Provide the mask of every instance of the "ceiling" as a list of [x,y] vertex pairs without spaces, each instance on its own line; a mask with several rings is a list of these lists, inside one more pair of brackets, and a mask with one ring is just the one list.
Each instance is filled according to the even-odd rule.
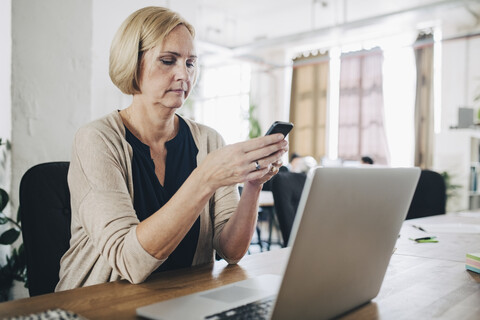
[[[376,28],[377,33],[389,25],[397,29],[401,29],[408,25],[417,29],[439,21],[453,20],[457,15],[453,13],[457,11],[466,26],[465,31],[479,26],[480,0],[239,0],[198,0],[195,24],[197,32],[197,38],[204,50],[219,51],[224,50],[238,54],[247,54],[258,49],[289,45],[297,45],[317,39],[334,38],[341,38],[354,30],[359,30],[367,28]],[[465,21],[465,14],[470,18]]]

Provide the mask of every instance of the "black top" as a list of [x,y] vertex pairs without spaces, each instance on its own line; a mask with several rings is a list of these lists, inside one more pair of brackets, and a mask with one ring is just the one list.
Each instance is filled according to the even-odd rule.
[[[179,116],[179,132],[174,138],[165,144],[167,151],[164,186],[161,185],[155,173],[155,166],[150,154],[150,148],[143,143],[126,128],[126,139],[133,149],[132,166],[132,171],[134,190],[134,208],[140,221],[144,220],[154,213],[165,204],[167,203],[197,166],[196,158],[198,151],[189,128],[185,121]],[[196,249],[199,234],[200,224],[200,217],[198,217],[191,229],[169,257],[156,271],[163,271],[191,266]],[[160,228],[158,232],[162,232]]]

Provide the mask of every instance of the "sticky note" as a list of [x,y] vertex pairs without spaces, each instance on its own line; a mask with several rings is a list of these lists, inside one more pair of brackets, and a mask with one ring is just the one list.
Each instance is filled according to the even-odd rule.
[[466,256],[466,269],[470,270],[477,273],[480,273],[480,253],[467,253]]

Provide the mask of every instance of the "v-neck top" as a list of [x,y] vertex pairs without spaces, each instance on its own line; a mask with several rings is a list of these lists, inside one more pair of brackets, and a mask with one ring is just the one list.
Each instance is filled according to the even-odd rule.
[[[182,118],[178,116],[179,122],[179,130],[177,135],[172,139],[166,142],[165,146],[167,150],[164,185],[162,186],[155,173],[155,168],[154,161],[152,160],[149,146],[143,143],[125,127],[126,133],[126,140],[131,146],[133,151],[132,164],[132,170],[134,193],[133,205],[139,220],[143,221],[167,203],[197,166],[196,158],[198,153],[198,149],[188,126]],[[156,271],[163,271],[191,266],[197,245],[200,226],[200,217],[198,217],[194,224],[181,242],[168,258]]]

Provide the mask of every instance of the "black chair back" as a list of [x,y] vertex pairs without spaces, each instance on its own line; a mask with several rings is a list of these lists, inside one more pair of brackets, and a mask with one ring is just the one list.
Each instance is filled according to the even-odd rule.
[[69,162],[51,162],[37,165],[31,168],[23,175],[20,186],[19,206],[27,268],[27,276],[30,296],[34,296],[47,293],[54,292],[55,287],[59,280],[60,259],[69,247],[69,241],[71,236],[70,225],[71,220],[70,195],[67,182],[67,177]]
[[284,246],[287,246],[293,224],[306,178],[306,173],[284,172],[280,172],[272,178],[272,182],[271,184],[274,201],[274,206],[283,240]]
[[407,215],[406,220],[411,219],[443,214],[446,214],[446,186],[442,175],[437,172],[429,170],[422,170],[409,210]]

